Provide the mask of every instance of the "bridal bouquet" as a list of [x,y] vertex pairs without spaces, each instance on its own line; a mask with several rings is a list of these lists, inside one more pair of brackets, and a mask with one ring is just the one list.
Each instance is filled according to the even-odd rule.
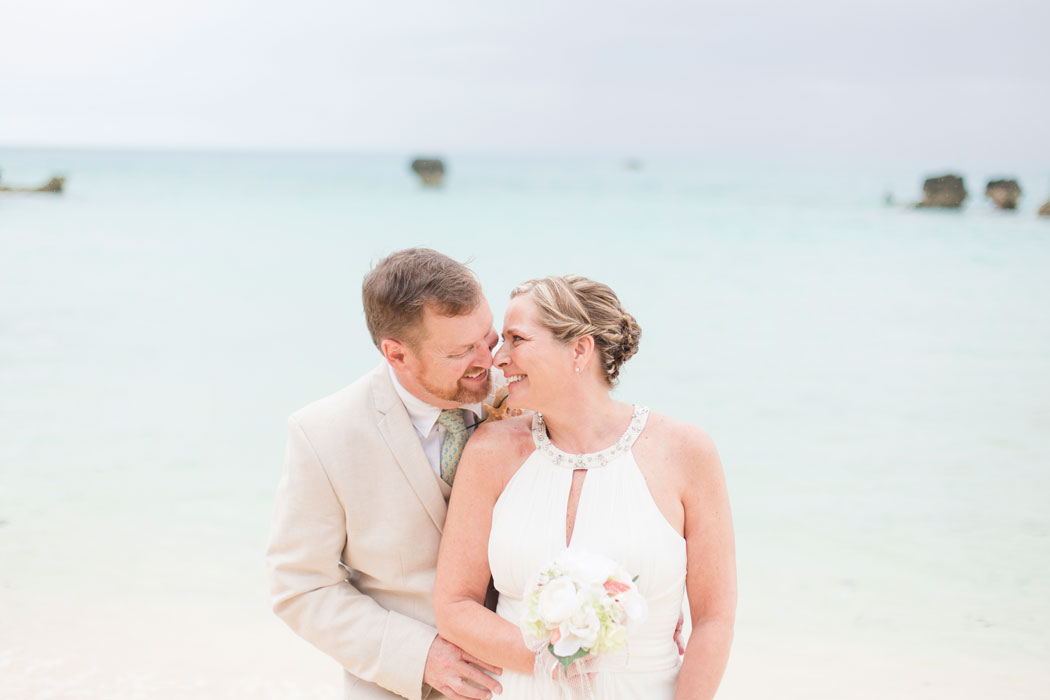
[[642,621],[647,612],[646,602],[637,589],[632,578],[613,560],[578,549],[567,549],[532,578],[526,588],[523,613],[520,625],[527,646],[535,652],[548,651],[566,672],[573,662],[589,655],[596,656],[625,648],[627,641],[627,624]]

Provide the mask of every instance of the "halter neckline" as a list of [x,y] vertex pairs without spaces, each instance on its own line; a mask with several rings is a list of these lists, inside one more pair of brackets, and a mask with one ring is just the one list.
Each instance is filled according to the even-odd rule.
[[621,455],[629,451],[644,428],[649,412],[649,408],[635,405],[630,423],[627,429],[615,443],[608,447],[594,453],[573,454],[565,452],[554,445],[549,438],[542,414],[535,413],[532,424],[532,437],[537,449],[546,455],[553,464],[573,469],[586,469],[604,467]]

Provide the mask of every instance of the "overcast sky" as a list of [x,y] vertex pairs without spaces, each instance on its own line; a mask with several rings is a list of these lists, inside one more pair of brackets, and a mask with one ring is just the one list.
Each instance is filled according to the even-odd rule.
[[51,0],[0,5],[0,145],[309,149],[452,152],[592,152],[649,154],[710,151],[865,155],[887,153],[1050,161],[1050,3],[1046,0],[952,1],[744,0],[674,3],[658,0],[625,3],[566,0],[427,2],[320,0],[275,3],[262,0]]

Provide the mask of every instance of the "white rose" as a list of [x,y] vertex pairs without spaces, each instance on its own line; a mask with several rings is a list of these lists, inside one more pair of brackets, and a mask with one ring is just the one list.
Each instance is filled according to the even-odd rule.
[[583,640],[571,633],[568,621],[564,621],[559,628],[560,637],[553,645],[553,651],[555,655],[562,657],[570,657],[579,651],[583,644]]
[[597,641],[601,625],[600,621],[593,607],[588,606],[575,611],[567,622],[568,632],[581,640],[581,648],[592,649]]
[[577,595],[576,588],[572,580],[566,577],[560,577],[552,580],[541,589],[538,604],[539,615],[548,627],[557,627],[571,615],[576,607]]

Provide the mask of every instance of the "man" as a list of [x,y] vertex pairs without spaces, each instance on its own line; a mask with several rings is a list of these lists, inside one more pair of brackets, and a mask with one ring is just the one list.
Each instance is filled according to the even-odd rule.
[[482,401],[491,394],[492,351],[498,340],[492,326],[492,314],[475,277],[465,266],[429,249],[408,249],[386,257],[364,278],[363,301],[369,331],[385,362],[338,393],[307,406],[290,417],[285,469],[278,491],[267,560],[274,610],[295,632],[337,660],[344,667],[346,699],[488,698],[502,688],[478,666],[495,670],[436,635],[432,606],[432,591],[439,543],[456,464],[471,427],[483,418]]

